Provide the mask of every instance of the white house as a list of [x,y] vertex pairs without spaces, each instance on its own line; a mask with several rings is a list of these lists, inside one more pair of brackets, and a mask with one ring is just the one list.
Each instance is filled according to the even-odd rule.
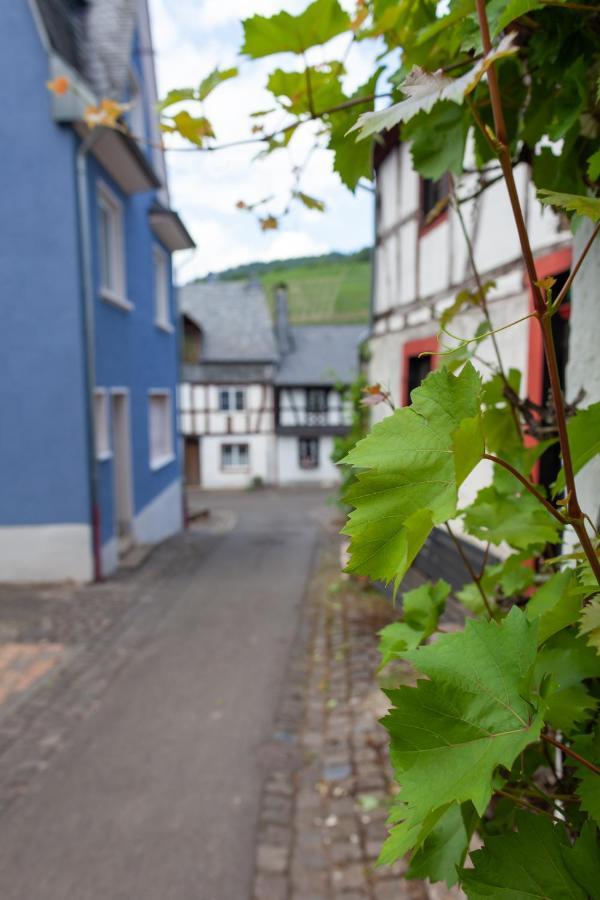
[[186,484],[215,488],[240,488],[255,482],[272,482],[275,468],[276,452],[273,424],[273,381],[278,352],[264,294],[258,286],[237,282],[206,282],[190,284],[180,289],[179,300],[183,341],[183,361],[179,393],[180,431],[183,436]]
[[[440,358],[418,354],[439,349],[439,317],[462,289],[474,290],[475,282],[467,245],[456,210],[447,207],[435,215],[436,204],[448,193],[448,175],[437,183],[421,178],[413,169],[409,144],[401,141],[397,132],[389,134],[376,153],[376,227],[369,374],[370,383],[380,382],[389,391],[396,404],[407,405],[410,393]],[[477,175],[464,177],[457,186],[458,197],[469,198],[460,207],[482,282],[494,281],[496,286],[487,297],[494,329],[525,318],[532,309],[532,300],[504,183],[500,179],[481,193]],[[521,164],[514,171],[540,278],[552,274],[559,282],[567,277],[571,263],[571,235],[564,221],[537,201],[528,166]],[[521,391],[540,404],[548,391],[539,329],[531,318],[496,335],[505,370],[516,367],[525,375]],[[450,331],[460,338],[472,338],[482,319],[481,311],[472,305],[451,322]],[[553,319],[562,375],[567,362],[570,303]],[[490,477],[489,464],[481,463],[462,488],[463,498],[471,498]],[[485,369],[485,362],[496,362],[490,338],[480,343],[474,364]],[[549,484],[555,474],[556,460],[547,453],[541,463],[540,480]],[[388,414],[384,404],[372,410],[375,419]],[[443,336],[442,343],[452,345],[452,340]]]
[[358,375],[359,345],[366,333],[362,326],[334,325],[291,326],[288,319],[287,292],[283,286],[277,289],[275,327],[271,321],[265,296],[259,285],[237,282],[215,281],[187,285],[179,291],[183,344],[183,362],[179,395],[180,431],[184,439],[186,484],[212,488],[240,488],[256,483],[290,485],[307,483],[334,484],[340,476],[331,459],[335,436],[346,433],[351,423],[351,413],[344,390]]

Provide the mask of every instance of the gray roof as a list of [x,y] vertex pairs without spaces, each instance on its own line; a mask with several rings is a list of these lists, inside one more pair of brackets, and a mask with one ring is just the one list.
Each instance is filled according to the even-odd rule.
[[37,0],[38,9],[53,49],[88,81],[99,96],[106,96],[121,99],[129,77],[130,58],[136,14],[136,0]]
[[355,380],[359,369],[359,345],[367,336],[367,328],[362,325],[312,325],[291,327],[292,350],[282,360],[276,376],[276,383],[280,385],[332,385],[338,382],[348,384]]
[[279,359],[273,329],[264,293],[261,287],[252,283],[216,281],[190,284],[179,289],[179,309],[202,329],[202,363],[229,362],[273,362]]

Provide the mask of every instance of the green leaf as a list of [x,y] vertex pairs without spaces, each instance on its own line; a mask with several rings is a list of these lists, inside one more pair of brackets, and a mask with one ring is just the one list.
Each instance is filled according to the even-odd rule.
[[[578,472],[592,459],[600,453],[600,401],[576,413],[567,423],[567,428],[572,457],[574,472]],[[553,487],[556,494],[565,488],[564,472],[562,469]],[[599,210],[600,212],[600,200],[598,200]]]
[[512,37],[508,35],[491,51],[465,74],[453,80],[439,72],[428,73],[419,67],[413,69],[400,88],[407,95],[406,99],[383,110],[361,114],[351,131],[359,131],[358,141],[382,130],[387,130],[403,122],[407,122],[421,112],[429,113],[438,101],[448,101],[458,104],[462,104],[464,97],[473,91],[490,66],[498,60],[516,52]]
[[600,198],[555,192],[544,189],[538,189],[538,197],[543,204],[555,206],[578,214],[589,218],[594,222],[600,220]]
[[585,720],[596,707],[598,702],[588,691],[584,683],[586,679],[600,677],[600,659],[590,647],[571,630],[557,633],[545,643],[538,655],[535,667],[535,677],[545,694],[546,710],[544,716],[547,723],[565,733],[571,732],[576,724]]
[[416,648],[424,637],[424,630],[418,626],[414,627],[404,622],[394,622],[379,631],[379,652],[381,656],[380,670],[389,664],[393,659],[397,659],[407,650]]
[[474,869],[463,869],[461,873],[462,883],[469,899],[493,898],[511,900],[538,898],[542,900],[589,900],[590,878],[593,892],[600,883],[600,867],[594,840],[590,841],[587,831],[572,848],[564,826],[555,824],[542,816],[519,812],[516,818],[519,831],[486,838],[485,847],[470,854]]
[[207,98],[212,91],[220,84],[225,81],[238,75],[238,70],[235,66],[224,70],[215,69],[205,78],[201,82],[198,91],[198,99],[202,101]]
[[[372,163],[373,141],[365,141],[357,145],[346,137],[347,133],[355,119],[356,111],[353,107],[345,110],[339,110],[327,117],[327,122],[330,128],[330,139],[328,145],[328,149],[334,152],[334,168],[344,185],[354,192],[361,178],[371,180],[373,176]],[[378,80],[384,68],[380,66],[368,81],[363,84],[347,99],[352,100],[367,97],[373,97],[376,91]],[[362,109],[372,110],[374,106],[374,100],[370,100],[366,103],[360,105]]]
[[393,705],[383,723],[391,736],[391,758],[401,790],[397,814],[402,820],[393,828],[393,850],[408,849],[423,842],[451,803],[472,802],[479,814],[483,814],[492,795],[494,772],[498,766],[510,767],[520,752],[539,737],[542,719],[529,688],[536,654],[536,630],[517,607],[500,623],[470,619],[462,633],[441,636],[435,643],[404,654],[405,658],[431,680],[418,680],[416,687],[404,687],[387,693]]
[[579,634],[585,637],[588,645],[596,650],[596,653],[600,654],[600,600],[597,597],[585,606],[580,615],[580,623]]
[[458,869],[464,862],[470,839],[470,834],[465,825],[460,805],[452,804],[426,838],[422,847],[413,855],[405,877],[411,879],[428,879],[432,882],[445,881],[449,887],[458,881]]
[[468,533],[480,539],[499,546],[504,541],[516,549],[523,549],[556,542],[560,528],[559,524],[539,502],[535,497],[525,490],[508,494],[500,490],[496,483],[479,491],[475,500],[465,511],[465,523]]
[[442,579],[435,583],[426,583],[404,594],[402,599],[403,621],[390,624],[379,632],[380,638],[379,651],[382,658],[379,669],[383,668],[393,659],[402,655],[404,651],[416,648],[422,641],[427,639],[436,629],[451,589],[449,584]]
[[[576,793],[580,800],[581,808],[590,815],[595,822],[600,826],[600,777],[587,767],[577,762],[570,757],[565,756],[565,765],[575,768],[578,782]],[[596,765],[600,765],[600,731],[597,727],[593,733],[578,736],[572,743],[572,749],[583,758]]]
[[494,18],[490,17],[490,29],[493,36],[495,37],[502,31],[514,20],[522,16],[531,11],[543,8],[543,0],[510,0],[506,5],[502,4],[500,15]]
[[173,117],[173,130],[177,131],[180,135],[198,146],[202,146],[205,137],[214,137],[214,133],[211,124],[207,118],[203,117],[193,117],[186,111],[182,111]]
[[588,176],[591,181],[597,181],[600,177],[600,148],[588,158]]
[[242,53],[253,58],[259,58],[282,52],[303,53],[309,48],[327,42],[350,27],[350,18],[344,11],[337,0],[315,0],[300,14],[295,16],[283,11],[271,17],[265,17],[257,15],[243,21],[244,39]]
[[430,113],[423,112],[414,117],[403,129],[403,138],[411,143],[411,154],[415,170],[424,177],[437,180],[449,171],[458,175],[462,174],[463,162],[467,136],[471,122],[468,110],[449,102],[440,102],[434,106]]
[[536,593],[529,601],[526,610],[527,617],[531,621],[538,619],[538,638],[541,645],[552,635],[575,622],[580,614],[580,602],[577,593],[569,590],[571,586],[575,581],[574,571],[569,568],[552,576]]
[[345,98],[341,85],[340,78],[345,71],[340,63],[328,63],[318,67],[310,67],[300,72],[277,69],[270,74],[267,83],[267,87],[290,114],[296,115],[324,111],[343,102]]
[[481,417],[478,415],[471,418],[463,419],[452,437],[452,447],[455,466],[456,483],[460,485],[480,461],[485,451],[485,447],[483,435]]
[[301,191],[296,191],[293,196],[299,200],[310,210],[324,211],[326,207],[324,202],[306,194]]
[[459,375],[455,376],[442,369],[430,374],[412,394],[412,406],[400,409],[377,425],[365,439],[359,442],[343,461],[365,471],[358,473],[356,480],[344,499],[355,508],[343,532],[351,536],[351,559],[347,570],[398,585],[434,525],[442,523],[455,514],[458,488],[453,436],[464,419],[476,417],[479,409],[480,377],[468,362]]
[[[513,554],[501,563],[486,567],[481,581],[481,585],[493,607],[500,597],[511,598],[520,593],[532,585],[535,579],[535,574],[531,567],[523,564],[527,560],[528,554]],[[457,598],[467,609],[478,615],[486,610],[480,593],[473,582],[469,582],[456,594]]]
[[157,105],[157,110],[160,112],[177,103],[184,101],[192,100],[196,99],[196,91],[192,88],[184,88],[182,89],[172,89]]

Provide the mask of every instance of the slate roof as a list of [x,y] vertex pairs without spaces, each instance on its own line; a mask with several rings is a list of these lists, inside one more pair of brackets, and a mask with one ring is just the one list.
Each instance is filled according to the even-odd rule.
[[338,382],[348,384],[355,380],[359,366],[359,345],[367,336],[367,328],[362,325],[337,325],[320,325],[292,326],[290,330],[292,347],[291,352],[282,358],[275,380],[278,385],[332,385]]
[[121,98],[127,86],[131,51],[136,12],[136,0],[35,0],[52,48],[57,53],[86,79],[99,96]]
[[179,289],[179,309],[202,329],[202,363],[227,362],[231,363],[274,362],[279,359],[272,325],[264,292],[260,286],[249,283],[220,281],[189,284]]

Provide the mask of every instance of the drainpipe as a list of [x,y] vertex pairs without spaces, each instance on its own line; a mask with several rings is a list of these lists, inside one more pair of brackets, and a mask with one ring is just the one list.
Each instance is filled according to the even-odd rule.
[[92,264],[92,248],[88,186],[88,173],[87,158],[89,153],[99,136],[99,131],[95,129],[87,135],[78,148],[76,156],[77,193],[78,197],[80,258],[82,273],[82,315],[84,346],[84,359],[87,400],[86,428],[87,434],[89,482],[90,494],[90,513],[92,533],[93,571],[95,581],[102,580],[100,520],[98,467],[96,457],[96,441],[94,413],[95,367],[94,327],[94,286]]

